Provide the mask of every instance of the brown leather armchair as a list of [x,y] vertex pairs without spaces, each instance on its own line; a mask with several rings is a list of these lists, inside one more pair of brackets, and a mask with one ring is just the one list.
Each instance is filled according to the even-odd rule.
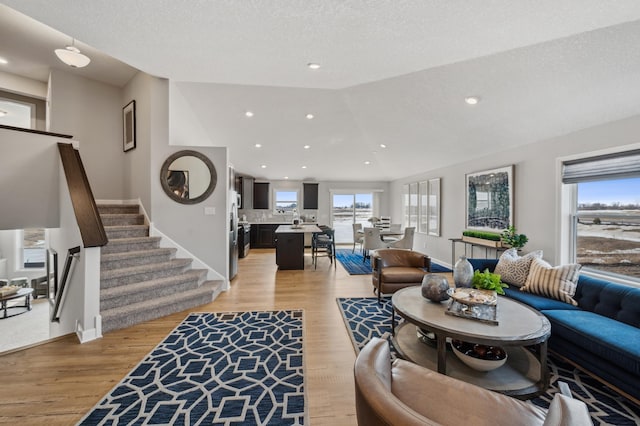
[[372,283],[374,287],[374,293],[377,293],[379,303],[383,294],[388,294],[409,286],[420,285],[424,276],[430,272],[431,266],[431,261],[428,255],[414,251],[398,249],[380,249],[375,251],[372,257]]
[[406,426],[439,425],[510,426],[515,425],[583,425],[592,424],[586,404],[559,393],[555,395],[548,411],[520,400],[455,379],[401,359],[391,362],[388,342],[374,337],[360,352],[355,362],[354,369],[357,422],[361,426],[398,425]]

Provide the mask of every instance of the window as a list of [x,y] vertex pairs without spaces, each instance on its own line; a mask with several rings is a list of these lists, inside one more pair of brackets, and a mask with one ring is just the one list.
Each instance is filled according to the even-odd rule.
[[428,231],[429,214],[428,207],[429,195],[428,186],[428,182],[424,181],[418,183],[419,201],[419,218],[418,223],[417,232],[427,233]]
[[290,213],[298,208],[298,190],[280,190],[276,189],[274,193],[275,193],[275,209],[276,213]]
[[332,226],[335,232],[335,238],[337,243],[353,243],[353,229],[352,224],[359,223],[364,227],[371,227],[372,223],[368,220],[377,214],[374,211],[374,193],[337,193],[332,195]]
[[418,194],[418,182],[404,185],[403,188],[403,223],[404,227],[417,227],[418,223],[418,209],[419,211],[418,202],[419,197]]
[[571,185],[571,199],[575,200],[573,206],[571,237],[569,242],[570,258],[583,265],[584,270],[607,274],[615,274],[627,279],[640,280],[640,152],[633,151],[563,163],[563,183]]
[[22,267],[27,268],[44,268],[46,256],[45,241],[45,229],[41,228],[32,228],[28,229],[24,229],[22,240]]
[[0,110],[4,111],[7,114],[0,117],[0,124],[10,126],[30,129],[35,127],[35,104],[4,98],[0,98]]

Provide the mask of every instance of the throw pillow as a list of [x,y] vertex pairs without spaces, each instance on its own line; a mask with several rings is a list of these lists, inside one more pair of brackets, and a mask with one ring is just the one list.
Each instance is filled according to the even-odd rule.
[[581,268],[581,264],[570,264],[553,267],[541,259],[534,259],[531,264],[528,276],[525,285],[520,290],[540,295],[562,301],[577,306],[577,302],[573,298],[576,291],[579,272]]
[[537,250],[529,253],[523,256],[519,256],[516,248],[510,248],[501,255],[494,271],[497,274],[501,275],[501,280],[506,283],[513,286],[520,287],[524,286],[529,273],[531,263],[535,259],[541,259],[543,255],[542,250]]

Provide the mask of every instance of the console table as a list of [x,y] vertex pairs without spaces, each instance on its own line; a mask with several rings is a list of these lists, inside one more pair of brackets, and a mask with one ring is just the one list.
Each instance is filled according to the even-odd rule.
[[[484,248],[484,257],[488,259],[489,249],[496,251],[495,252],[495,258],[498,258],[500,253],[501,253],[509,249],[508,248],[502,247],[496,247],[489,242],[485,245],[480,242],[476,242],[466,241],[461,238],[448,238],[451,242],[452,246],[452,259],[451,266],[454,267],[456,260],[456,256],[455,249],[456,243],[460,243],[464,244],[465,256],[468,257],[473,257],[473,247],[480,247]],[[467,249],[470,245],[471,249],[471,256],[467,256]]]

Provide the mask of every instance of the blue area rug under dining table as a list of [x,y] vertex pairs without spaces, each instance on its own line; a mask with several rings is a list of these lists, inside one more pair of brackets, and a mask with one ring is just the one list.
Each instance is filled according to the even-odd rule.
[[[336,249],[336,258],[350,275],[359,275],[370,274],[372,271],[369,257],[363,260],[363,256],[360,250],[354,252],[350,249]],[[451,272],[451,269],[432,261],[431,268],[431,272]]]
[[304,390],[303,341],[303,312],[299,310],[286,311],[207,313],[192,313],[179,325],[119,383],[80,421],[78,425],[242,425],[297,425],[308,424]]
[[[580,399],[587,404],[594,425],[640,425],[640,407],[588,375],[557,357],[552,353],[548,353],[548,365],[550,373],[550,386],[545,393],[529,401],[544,408],[548,408],[554,394],[560,391],[558,387],[558,382],[566,382],[570,387],[574,398]],[[375,297],[357,297],[353,298],[338,298],[337,302],[356,352],[360,351],[372,337],[378,337],[386,339],[391,338],[391,326],[390,322],[392,305],[390,298],[384,298],[380,305]],[[392,355],[397,357],[392,345]]]

